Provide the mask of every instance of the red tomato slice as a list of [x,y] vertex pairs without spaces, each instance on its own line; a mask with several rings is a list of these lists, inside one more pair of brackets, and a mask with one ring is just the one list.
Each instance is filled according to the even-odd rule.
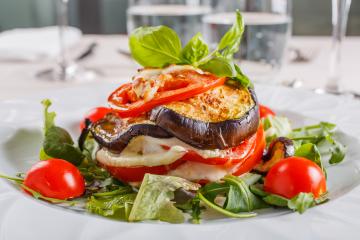
[[158,91],[151,100],[147,101],[140,99],[141,100],[132,101],[134,94],[131,83],[124,84],[117,89],[109,96],[108,101],[111,108],[118,113],[119,116],[123,118],[130,117],[135,117],[154,108],[155,107],[169,102],[187,99],[201,93],[208,91],[208,90],[224,84],[226,79],[225,77],[219,78],[214,75],[206,74],[207,75],[202,75],[194,71],[182,71],[180,77],[171,80],[171,83],[165,83],[163,87],[159,88]]
[[199,162],[212,165],[232,165],[241,162],[246,158],[254,151],[254,147],[256,143],[258,132],[261,130],[257,130],[259,131],[253,135],[249,138],[243,141],[239,146],[228,149],[228,151],[224,157],[206,158],[204,158],[195,152],[195,151],[190,150],[180,159],[187,161],[192,161]]
[[291,198],[302,192],[308,193],[312,193],[317,198],[322,194],[326,192],[326,180],[324,175],[321,169],[318,165],[311,161],[307,159],[299,157],[291,157],[284,159],[274,165],[269,171],[265,179],[264,186],[264,190],[271,193],[283,196],[290,199]]
[[262,125],[260,125],[258,130],[256,140],[254,145],[253,143],[253,151],[244,158],[243,161],[238,164],[237,168],[233,174],[233,175],[238,176],[247,172],[248,172],[254,168],[261,160],[266,145],[264,131]]
[[67,199],[81,196],[85,190],[85,183],[83,178],[79,170],[75,166],[68,162],[64,160],[60,159],[49,159],[49,160],[37,162],[27,173],[24,181],[24,185],[31,189],[40,193],[46,197],[60,199]]
[[80,128],[81,130],[85,128],[85,119],[89,119],[91,122],[95,122],[105,117],[105,115],[113,111],[112,110],[112,109],[105,107],[98,107],[91,109],[85,116],[83,121],[80,124]]
[[269,108],[263,105],[259,105],[260,117],[260,118],[264,118],[268,116],[275,116],[276,114]]
[[100,165],[103,167],[114,177],[122,181],[129,182],[137,182],[142,181],[143,178],[146,173],[161,175],[164,175],[171,170],[176,168],[185,162],[181,160],[177,160],[177,161],[171,164],[151,167],[142,166],[140,167],[119,167],[109,166],[102,164]]

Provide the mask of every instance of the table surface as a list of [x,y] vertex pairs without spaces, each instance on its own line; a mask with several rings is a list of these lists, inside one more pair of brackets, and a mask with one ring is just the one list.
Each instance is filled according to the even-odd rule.
[[[54,66],[55,61],[25,62],[0,62],[0,70],[1,74],[0,85],[0,100],[20,98],[30,94],[35,94],[40,92],[63,88],[67,88],[79,84],[101,84],[105,82],[112,82],[110,83],[122,82],[129,79],[138,66],[133,60],[126,56],[119,53],[118,49],[127,49],[127,37],[123,35],[85,35],[77,47],[71,50],[72,55],[76,55],[82,48],[95,41],[98,45],[93,55],[81,62],[81,65],[88,68],[95,69],[103,73],[97,80],[91,83],[61,82],[53,82],[36,79],[35,74],[38,72],[49,67]],[[310,62],[291,63],[287,62],[277,77],[281,81],[292,81],[296,79],[302,81],[304,88],[314,88],[323,87],[328,76],[329,54],[331,45],[331,41],[330,37],[293,37],[290,42],[290,46],[301,50],[307,55],[313,56]],[[350,90],[360,92],[360,82],[358,78],[358,70],[360,61],[358,57],[360,50],[360,37],[349,37],[345,39],[343,47],[342,64],[339,68],[342,74],[341,86],[346,90]]]

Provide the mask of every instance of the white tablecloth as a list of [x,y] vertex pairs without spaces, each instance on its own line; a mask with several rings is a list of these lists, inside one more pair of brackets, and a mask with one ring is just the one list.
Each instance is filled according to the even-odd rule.
[[[127,49],[127,37],[119,35],[98,36],[96,35],[86,35],[81,42],[81,47],[71,50],[72,55],[76,55],[83,47],[90,43],[95,41],[99,44],[93,55],[81,63],[86,67],[98,69],[105,74],[91,84],[100,84],[103,82],[119,82],[128,79],[138,66],[131,59],[118,53],[117,49]],[[56,62],[0,62],[0,100],[17,98],[29,94],[35,94],[44,91],[55,89],[71,87],[75,84],[88,84],[90,83],[52,82],[36,79],[34,74],[50,66]],[[295,78],[304,82],[304,87],[309,88],[315,88],[324,86],[328,73],[329,52],[331,44],[330,37],[295,37],[290,41],[290,45],[303,50],[306,52],[314,52],[314,57],[310,62],[302,63],[290,63],[285,66],[279,76],[280,81],[293,81]],[[344,42],[343,48],[342,67],[341,67],[343,75],[342,82],[342,86],[346,89],[360,92],[360,81],[358,75],[358,70],[360,66],[359,53],[360,55],[360,37],[348,37]]]

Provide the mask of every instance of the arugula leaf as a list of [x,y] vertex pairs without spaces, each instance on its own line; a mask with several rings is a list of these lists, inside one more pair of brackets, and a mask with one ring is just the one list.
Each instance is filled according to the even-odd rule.
[[95,214],[110,218],[122,220],[127,220],[129,215],[130,209],[135,199],[136,195],[129,186],[124,187],[120,187],[116,190],[108,192],[95,193],[90,197],[88,199],[85,206],[87,211]]
[[[228,183],[230,187],[227,198],[225,209],[234,212],[249,212],[255,209],[259,209],[265,207],[265,204],[256,196],[249,190],[249,185],[254,183],[258,181],[261,177],[260,175],[248,173],[241,177],[230,176],[232,175],[225,176],[223,180]],[[246,176],[250,176],[255,176],[247,183],[245,180]],[[250,178],[248,177],[248,181]]]
[[174,191],[179,188],[183,188],[186,190],[198,190],[199,185],[178,177],[168,176],[164,176],[149,174],[145,174],[144,178],[130,213],[129,221],[154,220],[159,220],[174,223],[179,223],[184,222],[184,216],[181,210],[177,209],[171,201],[174,197]]
[[288,205],[288,199],[278,195],[274,194],[270,194],[266,196],[263,199],[265,202],[271,205],[281,207],[287,207]]
[[201,213],[200,200],[198,196],[198,194],[196,197],[191,200],[192,207],[191,212],[192,219],[192,223],[199,224],[200,222],[201,216],[200,218]]
[[244,31],[244,25],[243,21],[242,16],[239,10],[237,10],[236,13],[236,20],[232,27],[226,33],[222,38],[219,43],[217,47],[218,51],[222,51],[221,55],[226,58],[232,58],[234,53],[236,53],[239,49],[239,47],[242,35]]
[[75,147],[72,139],[69,133],[64,129],[55,125],[56,112],[49,112],[48,110],[51,105],[51,101],[48,99],[44,99],[42,103],[44,107],[44,133],[45,137],[43,142],[43,146],[40,152],[40,159],[44,160],[51,158],[58,158],[66,160],[70,162],[75,165],[79,165],[85,157],[79,149],[80,148]]
[[290,123],[288,118],[284,117],[276,116],[269,116],[267,117],[262,119],[262,123],[265,131],[266,143],[270,144],[273,139],[280,137],[288,137],[291,133],[292,131]]
[[78,148],[74,146],[74,142],[68,132],[64,129],[56,126],[52,126],[47,130],[45,134],[45,138],[43,143],[43,147],[45,154],[54,158],[58,158],[66,160],[75,165],[80,165],[85,156],[82,153]]
[[141,27],[134,30],[131,34],[129,40],[129,45],[132,56],[137,62],[143,66],[150,67],[163,67],[168,64],[175,64],[180,62],[181,41],[175,31],[165,26],[157,26],[155,27]]
[[204,41],[202,37],[201,33],[197,33],[196,35],[192,37],[192,38],[182,50],[181,53],[181,58],[184,62],[188,64],[192,64],[197,67],[198,60],[199,61],[203,58],[209,54],[208,46]]
[[214,210],[225,215],[226,216],[234,218],[244,218],[255,217],[257,214],[253,212],[248,212],[234,213],[225,209],[210,201],[206,198],[203,196],[201,192],[198,192],[197,196],[205,205]]
[[321,155],[316,145],[312,143],[305,143],[296,149],[295,154],[295,156],[302,157],[311,160],[319,166],[325,175],[326,175],[326,170],[321,160]]
[[302,193],[304,192],[300,193],[288,201],[287,207],[290,209],[291,209],[300,213],[300,214],[304,213],[307,209],[312,207],[315,206],[315,202],[314,197],[312,193]]
[[55,121],[56,113],[54,112],[49,112],[49,108],[52,104],[50,100],[49,99],[45,99],[41,101],[41,102],[44,108],[44,132],[48,131],[47,130],[55,125]]
[[311,143],[316,145],[321,155],[322,156],[330,153],[329,164],[335,164],[340,163],[345,157],[346,148],[341,143],[336,140],[334,136],[336,126],[337,125],[325,122],[321,122],[315,125],[307,126],[300,128],[294,129],[291,135],[291,139],[299,146],[307,143]]

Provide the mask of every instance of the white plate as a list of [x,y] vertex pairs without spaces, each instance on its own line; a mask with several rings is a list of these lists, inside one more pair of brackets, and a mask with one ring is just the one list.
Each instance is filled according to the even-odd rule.
[[[360,182],[360,144],[358,136],[360,135],[360,102],[349,99],[325,95],[316,95],[310,92],[270,86],[258,85],[256,89],[260,101],[292,119],[295,125],[313,123],[321,120],[336,123],[340,127],[342,140],[348,147],[348,152],[344,163],[328,168],[328,187],[331,194],[331,201],[308,211],[302,215],[295,213],[274,210],[265,213],[256,218],[239,220],[226,218],[206,221],[200,225],[185,224],[177,225],[156,222],[131,224],[65,210],[27,197],[5,181],[0,179],[0,240],[9,239],[134,239],[142,238],[153,239],[232,239],[258,239],[262,238],[281,239],[354,239],[359,236],[360,219],[360,188],[355,188]],[[44,94],[33,97],[0,103],[0,172],[10,175],[26,171],[38,158],[38,152],[41,143],[42,109],[40,103],[41,99],[48,97],[53,100],[52,109],[58,113],[57,124],[71,130],[75,137],[78,133],[78,122],[86,111],[94,106],[105,105],[106,97],[115,86],[111,85],[102,85],[68,89]]]

